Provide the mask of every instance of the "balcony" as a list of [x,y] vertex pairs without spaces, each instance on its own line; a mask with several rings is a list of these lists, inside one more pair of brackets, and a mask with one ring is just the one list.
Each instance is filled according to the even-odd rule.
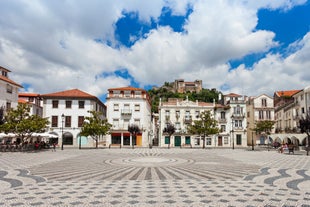
[[121,111],[121,115],[128,116],[130,116],[132,114],[132,110],[128,109],[122,109]]
[[245,118],[245,113],[233,113],[232,118]]
[[187,124],[191,124],[192,122],[192,116],[185,116],[184,119],[184,123]]
[[227,119],[225,118],[218,118],[218,122],[221,123],[227,123]]

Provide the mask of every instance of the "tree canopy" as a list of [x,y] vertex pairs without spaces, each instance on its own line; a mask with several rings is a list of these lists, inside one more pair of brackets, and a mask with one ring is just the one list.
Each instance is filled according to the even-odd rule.
[[172,123],[168,123],[164,129],[163,128],[163,133],[169,134],[168,135],[169,139],[169,143],[168,148],[170,148],[171,138],[171,136],[175,133],[176,129],[174,125]]
[[188,98],[188,100],[192,101],[196,101],[196,100],[204,102],[213,102],[213,100],[218,100],[218,96],[220,92],[219,92],[214,89],[203,89],[198,93],[194,92],[176,93],[175,93],[173,88],[173,84],[165,82],[164,86],[161,87],[156,89],[151,89],[147,91],[150,96],[152,104],[152,112],[158,112],[159,100],[162,99],[162,101],[167,101],[169,97],[170,98],[177,98],[184,99]]
[[310,145],[310,113],[306,113],[308,114],[304,117],[302,116],[299,121],[299,127],[301,131],[301,133],[306,133],[307,135],[308,142],[308,146],[306,146],[307,155],[309,155]]
[[141,133],[141,130],[137,124],[132,124],[128,125],[128,133],[129,131],[132,136],[133,140],[132,147],[134,148],[135,143],[136,144],[135,142],[137,134]]
[[198,120],[194,120],[192,124],[188,125],[187,129],[189,133],[196,134],[202,136],[203,136],[203,149],[205,146],[205,138],[209,135],[215,134],[219,133],[219,129],[217,125],[218,125],[216,120],[212,117],[212,115],[210,111],[205,111],[201,113],[200,112],[199,118]]
[[255,130],[258,133],[263,133],[270,134],[270,133],[274,127],[275,121],[269,120],[264,120],[260,121],[257,121],[255,124],[254,132]]
[[94,111],[90,111],[88,112],[92,115],[88,117],[85,117],[85,120],[82,127],[80,134],[82,136],[89,136],[96,141],[96,148],[98,148],[98,141],[100,138],[100,137],[105,135],[108,134],[112,126],[106,119],[103,119],[102,114],[101,112]]
[[0,131],[3,132],[8,133],[12,133],[14,134],[21,139],[21,142],[24,143],[27,139],[31,137],[33,133],[38,133],[45,132],[49,122],[47,118],[43,118],[37,115],[30,115],[30,106],[27,104],[21,103],[23,104],[18,104],[17,108],[15,109],[10,109],[5,116],[5,120],[4,124],[0,125]]

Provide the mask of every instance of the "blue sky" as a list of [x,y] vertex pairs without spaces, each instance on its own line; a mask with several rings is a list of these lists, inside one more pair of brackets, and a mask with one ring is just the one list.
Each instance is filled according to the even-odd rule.
[[310,66],[310,3],[305,0],[283,0],[265,1],[247,0],[243,1],[233,0],[214,1],[208,0],[165,0],[143,1],[136,0],[120,1],[111,0],[69,1],[47,1],[1,0],[0,7],[0,65],[11,70],[10,78],[25,86],[24,91],[43,93],[48,93],[76,88],[100,97],[104,101],[108,88],[128,86],[140,87],[146,89],[182,78],[187,81],[202,80],[204,88],[215,88],[225,93],[231,92],[254,96],[264,93],[270,95],[277,90],[302,89],[310,84],[310,75],[307,71]]

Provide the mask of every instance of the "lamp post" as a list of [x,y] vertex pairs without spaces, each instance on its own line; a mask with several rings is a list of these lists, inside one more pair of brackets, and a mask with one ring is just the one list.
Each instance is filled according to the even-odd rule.
[[254,151],[254,141],[253,137],[254,131],[252,129],[252,151]]
[[233,127],[234,121],[233,119],[231,125],[232,123],[232,132],[231,130],[232,134],[232,148],[234,151],[234,132]]
[[64,143],[63,145],[64,138],[63,133],[63,129],[64,125],[63,127],[65,115],[63,114],[61,115],[62,123],[61,127],[62,141],[61,150],[63,150],[63,147]]

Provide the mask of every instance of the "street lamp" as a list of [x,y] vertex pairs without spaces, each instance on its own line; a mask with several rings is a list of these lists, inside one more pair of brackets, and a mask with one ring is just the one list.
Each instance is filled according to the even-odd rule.
[[65,115],[63,114],[61,115],[62,123],[61,127],[62,141],[61,150],[63,150],[63,144],[64,138],[63,133],[63,129],[64,125],[63,127]]
[[254,141],[253,137],[254,131],[252,129],[252,151],[254,151]]
[[233,127],[234,121],[233,119],[231,123],[232,127],[232,131],[231,129],[232,135],[232,148],[234,151],[234,132]]

